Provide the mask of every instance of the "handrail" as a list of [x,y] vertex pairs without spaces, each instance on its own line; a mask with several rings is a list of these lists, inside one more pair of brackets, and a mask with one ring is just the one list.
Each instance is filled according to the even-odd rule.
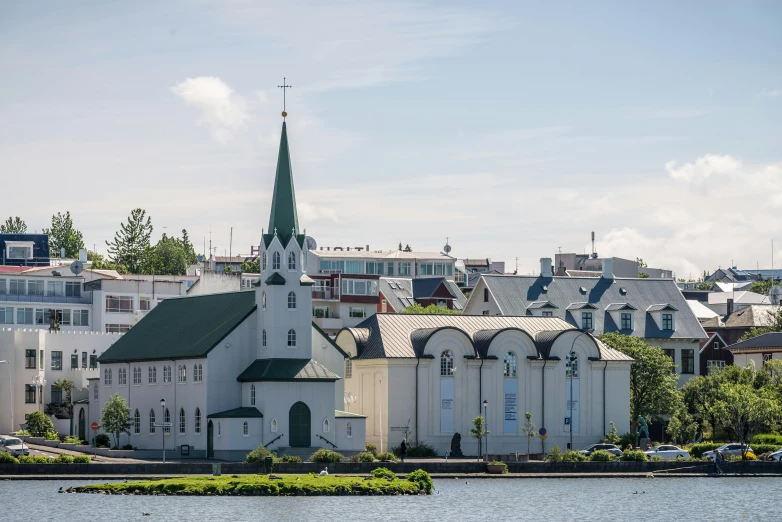
[[280,435],[268,443],[264,445],[265,449],[267,447],[274,442],[282,437],[285,434],[280,434]]
[[317,434],[317,437],[321,439],[331,445],[334,449],[338,449],[336,445],[330,441],[319,434]]

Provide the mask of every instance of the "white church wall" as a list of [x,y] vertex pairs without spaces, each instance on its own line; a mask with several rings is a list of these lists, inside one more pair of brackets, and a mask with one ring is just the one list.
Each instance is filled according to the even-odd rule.
[[344,396],[345,388],[344,384],[345,362],[345,357],[314,327],[312,327],[312,359],[343,378],[335,382],[334,397],[336,409],[344,409]]
[[[215,459],[236,460],[243,460],[247,453],[257,448],[262,442],[263,418],[215,418],[210,420],[213,424],[213,447]],[[244,434],[244,422],[248,423],[248,434]],[[206,425],[204,437],[206,436]]]
[[206,408],[209,414],[222,412],[238,407],[242,404],[241,385],[236,379],[256,358],[258,341],[256,312],[253,312],[250,316],[207,354],[207,365],[209,370],[204,369],[204,378],[208,392]]
[[[338,447],[338,451],[361,452],[365,451],[366,431],[366,419],[359,417],[340,417],[335,419],[334,442]],[[347,426],[350,425],[350,434],[349,436]]]

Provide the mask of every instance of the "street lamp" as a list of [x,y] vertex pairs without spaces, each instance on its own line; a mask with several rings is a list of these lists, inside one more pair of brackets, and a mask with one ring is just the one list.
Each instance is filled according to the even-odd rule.
[[161,408],[161,419],[163,443],[163,463],[167,462],[166,461],[165,446],[165,410],[166,402],[165,398],[160,400]]
[[13,391],[11,380],[12,380],[13,373],[11,370],[10,363],[6,360],[0,360],[0,364],[8,365],[9,371],[9,396],[8,401],[10,408],[10,414],[11,422],[9,431],[13,430],[14,422],[13,424],[14,418],[13,419],[14,412],[14,407],[12,395]]
[[350,412],[350,405],[357,401],[357,396],[351,392],[346,392],[344,395],[344,402],[347,407],[347,411]]
[[594,329],[586,329],[579,332],[574,338],[570,351],[567,356],[567,361],[570,366],[568,373],[569,374],[570,388],[570,395],[568,407],[569,413],[570,450],[573,451],[573,407],[574,403],[573,396],[573,386],[574,370],[574,364],[577,360],[577,356],[574,351],[576,340],[582,335],[586,335],[592,332]]
[[36,375],[30,383],[37,388],[39,392],[39,404],[43,405],[42,404],[43,396],[43,387],[46,385],[47,381],[39,375]]
[[483,403],[482,403],[484,411],[484,430],[485,444],[486,450],[485,461],[488,462],[488,437],[487,420],[487,416],[488,400],[484,399]]

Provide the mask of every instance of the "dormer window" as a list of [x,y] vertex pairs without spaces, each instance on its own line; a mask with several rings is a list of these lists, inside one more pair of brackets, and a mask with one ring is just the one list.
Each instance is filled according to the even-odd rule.
[[17,259],[24,260],[33,258],[33,242],[29,241],[6,241],[6,255],[7,259]]
[[672,331],[673,329],[673,314],[671,313],[663,313],[662,316],[662,329],[666,331]]
[[588,330],[593,329],[593,312],[581,312],[581,328],[584,330]]
[[620,328],[623,330],[632,330],[632,314],[628,312],[620,313],[620,320],[621,324]]
[[660,331],[667,332],[671,332],[675,331],[675,314],[678,310],[673,306],[664,302],[663,304],[655,304],[648,307],[647,311],[656,324]]

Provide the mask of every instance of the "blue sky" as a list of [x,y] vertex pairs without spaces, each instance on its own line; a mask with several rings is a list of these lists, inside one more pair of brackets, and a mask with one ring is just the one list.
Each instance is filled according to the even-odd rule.
[[218,2],[5,2],[0,8],[0,167],[4,189],[20,197],[2,198],[0,216],[21,215],[34,230],[47,226],[52,213],[70,210],[87,243],[102,246],[134,207],[146,208],[159,234],[187,228],[199,251],[211,228],[214,246],[227,251],[230,226],[234,227],[234,252],[246,253],[267,223],[280,126],[282,76],[289,78],[288,119],[301,224],[322,245],[366,245],[392,249],[400,240],[420,250],[440,250],[447,236],[457,256],[501,259],[525,273],[537,270],[539,257],[588,248],[590,230],[596,230],[600,254],[642,258],[686,278],[733,262],[741,266],[770,265],[772,237],[782,264],[782,62],[782,5],[776,2],[554,2],[293,2],[222,1]]

